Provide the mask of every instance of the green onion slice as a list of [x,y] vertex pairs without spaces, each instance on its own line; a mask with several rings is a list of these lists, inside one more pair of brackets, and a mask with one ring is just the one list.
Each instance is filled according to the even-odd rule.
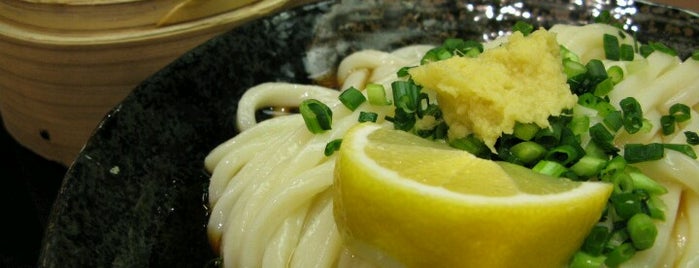
[[669,109],[669,111],[670,115],[674,117],[675,121],[679,123],[689,120],[691,117],[691,108],[688,106],[684,104],[680,103],[677,103],[672,105]]
[[657,160],[661,159],[664,155],[664,148],[663,144],[657,143],[652,143],[648,144],[626,144],[624,148],[624,157],[628,164],[648,161]]
[[620,60],[620,52],[619,41],[617,37],[613,35],[607,34],[605,33],[603,36],[603,46],[605,54],[606,59],[613,60],[617,61]]
[[620,104],[623,115],[623,123],[624,127],[628,133],[632,134],[638,132],[642,128],[643,124],[643,114],[642,109],[640,105],[636,99],[632,97],[628,97],[621,100]]
[[332,119],[332,110],[328,106],[321,102],[317,100],[313,99],[308,99],[303,101],[299,107],[299,111],[302,116],[307,127],[310,132],[315,134],[324,132],[325,131],[331,129]]
[[361,110],[358,118],[358,122],[376,122],[378,118],[378,114],[373,112],[369,112],[362,111]]
[[336,139],[326,144],[324,151],[324,155],[326,156],[330,156],[331,155],[336,151],[340,149],[342,141],[342,139]]
[[344,91],[339,95],[339,99],[346,107],[352,111],[353,111],[363,103],[366,101],[366,97],[362,94],[362,92],[352,86]]

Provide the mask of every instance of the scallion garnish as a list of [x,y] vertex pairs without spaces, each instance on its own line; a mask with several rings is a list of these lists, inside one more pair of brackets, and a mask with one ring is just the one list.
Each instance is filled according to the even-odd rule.
[[331,155],[336,151],[340,149],[342,141],[342,139],[336,139],[326,144],[324,151],[324,155],[326,156],[330,156]]
[[692,59],[695,60],[699,61],[699,49],[695,50],[694,50],[691,56]]
[[490,154],[490,150],[481,139],[477,138],[475,135],[471,134],[465,137],[456,139],[449,140],[449,146],[459,149],[464,150],[472,154],[481,158],[488,159]]
[[571,145],[563,144],[550,149],[547,153],[545,157],[546,160],[553,161],[557,162],[565,166],[578,160],[581,156],[576,148]]
[[620,48],[618,39],[616,36],[608,34],[604,34],[603,37],[603,46],[605,54],[605,57],[610,60],[618,61],[620,58]]
[[308,129],[311,133],[321,133],[327,130],[331,129],[332,119],[332,110],[328,106],[321,102],[317,100],[313,99],[307,99],[302,102],[299,107],[299,111],[303,118],[306,125]]
[[366,101],[366,97],[357,89],[353,87],[350,87],[342,92],[338,97],[341,102],[349,109],[353,111],[363,103]]
[[660,42],[656,42],[650,41],[652,42],[648,42],[648,45],[653,48],[654,51],[657,51],[665,53],[672,56],[677,56],[677,52],[672,48],[671,48],[664,44]]
[[588,71],[588,76],[592,81],[592,83],[596,85],[598,83],[606,79],[608,76],[605,68],[603,62],[597,59],[591,59],[586,65],[586,67]]
[[632,46],[628,44],[621,44],[620,47],[619,51],[620,53],[620,60],[625,61],[633,61],[635,55],[633,46]]
[[666,149],[677,151],[686,155],[693,159],[697,159],[697,155],[693,149],[693,147],[687,144],[670,144],[666,143],[661,145]]
[[665,135],[669,135],[675,132],[675,124],[676,122],[674,117],[670,115],[662,115],[660,119],[661,129],[663,134]]
[[411,66],[401,67],[397,72],[396,71],[397,77],[402,78],[410,76],[408,71],[413,67]]
[[625,192],[611,195],[610,200],[614,208],[616,215],[623,219],[628,219],[634,215],[638,213],[642,213],[643,209],[643,204],[641,196],[635,192]]
[[606,128],[602,123],[597,123],[591,127],[590,126],[589,133],[592,141],[601,149],[607,154],[611,154],[616,153],[619,149],[615,147],[612,142],[614,137]]
[[643,250],[652,247],[655,241],[657,234],[657,228],[651,217],[649,215],[642,213],[637,213],[628,220],[627,225],[627,229],[632,243],[634,247],[638,250]]
[[610,112],[604,117],[603,122],[609,129],[615,132],[617,131],[623,126],[622,113],[621,111],[616,110]]
[[596,96],[600,96],[600,97],[608,95],[613,89],[614,87],[614,83],[611,78],[607,77],[609,78],[603,80],[595,86],[595,88],[593,94]]
[[358,117],[358,122],[376,122],[378,118],[378,114],[373,112],[370,112],[360,111],[360,113]]
[[409,81],[395,81],[390,85],[392,86],[393,94],[394,105],[398,108],[402,110],[407,113],[415,113],[418,107],[418,102],[421,88],[415,84]]
[[517,21],[514,25],[512,29],[513,31],[520,32],[525,36],[528,36],[534,29],[533,25],[523,21]]
[[615,248],[610,252],[609,252],[605,261],[606,266],[611,267],[617,267],[624,262],[628,261],[630,259],[635,255],[636,251],[632,244],[628,243],[624,243],[619,246]]
[[541,160],[531,169],[534,171],[543,174],[555,177],[559,177],[568,171],[566,167],[559,163],[554,161],[545,160]]
[[570,168],[574,173],[581,177],[592,177],[597,175],[604,168],[608,161],[605,159],[599,158],[592,156],[586,155],[581,158],[574,164]]
[[639,103],[634,97],[628,97],[621,100],[620,103],[621,110],[623,114],[623,123],[624,127],[628,133],[632,134],[638,132],[643,126],[643,114],[642,109]]
[[620,67],[615,65],[610,67],[607,70],[607,74],[614,84],[617,84],[622,81],[624,76],[623,71],[624,70]]
[[699,134],[696,133],[698,132],[690,131],[685,131],[684,134],[685,135],[687,144],[694,145],[699,145]]
[[513,135],[518,138],[525,141],[531,140],[541,128],[536,125],[537,124],[531,123],[524,123],[516,122],[513,131]]
[[652,195],[661,195],[667,193],[668,191],[663,185],[659,183],[642,173],[638,169],[633,167],[629,167],[630,171],[628,172],[631,179],[632,179],[635,190],[642,190]]
[[590,231],[584,242],[582,247],[583,251],[596,256],[602,254],[604,250],[610,235],[610,232],[608,227],[601,225],[595,225]]
[[679,123],[689,120],[691,117],[691,108],[688,106],[684,104],[680,103],[675,103],[677,104],[673,104],[669,109],[669,112],[672,117],[674,117],[675,121]]
[[515,157],[521,162],[525,165],[532,164],[541,159],[545,156],[547,149],[535,142],[529,141],[525,141],[515,145],[510,148],[510,150]]
[[381,84],[370,83],[366,85],[365,90],[367,93],[367,97],[370,104],[378,106],[388,105],[392,103],[386,98],[386,94],[385,89]]
[[661,159],[664,155],[664,148],[663,144],[659,143],[651,143],[649,144],[626,144],[624,148],[624,157],[627,163],[635,163],[647,161],[657,160]]

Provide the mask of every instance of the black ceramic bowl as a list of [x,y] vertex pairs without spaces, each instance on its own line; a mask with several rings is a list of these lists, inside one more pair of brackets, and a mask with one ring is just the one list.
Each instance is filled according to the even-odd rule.
[[639,39],[661,41],[679,50],[684,58],[699,46],[699,19],[695,13],[634,1],[621,5],[608,5],[593,0],[577,4],[572,1],[403,1],[354,1],[340,2],[324,1],[280,13],[249,23],[211,40],[189,52],[139,85],[126,99],[106,116],[67,173],[47,227],[39,265],[46,267],[203,267],[215,256],[208,244],[205,228],[207,220],[206,195],[208,176],[203,167],[204,158],[215,146],[237,134],[234,124],[238,97],[249,87],[266,81],[287,81],[312,84],[309,74],[333,69],[341,58],[356,50],[367,48],[387,50],[414,43],[440,43],[446,37],[454,36],[483,41],[506,33],[517,20],[525,20],[537,26],[547,27],[557,23],[582,24],[590,22],[602,9],[609,10],[629,28],[637,30]]

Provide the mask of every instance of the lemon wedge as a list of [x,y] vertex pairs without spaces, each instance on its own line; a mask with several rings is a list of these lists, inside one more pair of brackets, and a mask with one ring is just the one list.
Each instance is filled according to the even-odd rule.
[[423,139],[411,134],[370,123],[363,123],[351,128],[345,136],[336,162],[334,192],[334,217],[345,243],[354,253],[382,267],[563,267],[580,247],[589,231],[599,219],[613,188],[608,184],[595,182],[577,182],[545,176],[516,165],[485,160],[438,142]]

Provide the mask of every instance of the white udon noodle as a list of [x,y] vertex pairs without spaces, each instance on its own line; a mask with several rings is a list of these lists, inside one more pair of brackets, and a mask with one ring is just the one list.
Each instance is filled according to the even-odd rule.
[[[382,119],[393,112],[391,107],[364,104],[352,113],[338,101],[339,90],[317,86],[283,83],[266,83],[250,88],[240,100],[237,123],[242,133],[213,149],[204,162],[211,175],[209,191],[211,213],[208,229],[211,244],[221,255],[225,267],[374,267],[344,248],[333,218],[331,189],[335,156],[325,157],[322,151],[329,141],[342,137],[348,128],[356,124],[359,111],[371,111],[379,114],[379,123],[388,124]],[[670,190],[661,198],[667,206],[666,220],[658,223],[658,234],[654,247],[639,252],[623,267],[699,267],[699,162],[674,151],[668,151],[664,159],[636,165]],[[673,103],[683,103],[692,107],[692,119],[677,130],[678,135],[660,136],[656,125],[651,134],[631,136],[619,134],[614,141],[620,146],[628,142],[661,142],[684,143],[684,130],[698,131],[699,127],[698,103],[699,99],[699,61],[689,59],[683,62],[678,58],[662,53],[653,53],[646,60],[637,55],[635,62],[604,61],[605,66],[618,65],[625,71],[625,78],[610,94],[611,102],[617,104],[624,96],[634,96],[644,109],[644,116],[656,123]],[[395,73],[401,67],[418,65],[420,58],[431,46],[415,45],[388,52],[369,50],[359,51],[342,60],[337,76],[341,89],[352,87],[363,89],[367,83],[383,84],[390,99],[390,83],[397,79]],[[333,110],[332,130],[319,134],[310,134],[300,115],[278,117],[257,123],[254,118],[257,109],[273,106],[293,106],[308,98],[319,99]],[[603,25],[594,24],[585,26],[556,25],[549,30],[557,34],[558,41],[579,55],[584,62],[593,58],[604,58],[601,41],[603,33],[618,35],[618,29]],[[503,42],[505,38],[484,44],[487,49]],[[595,114],[578,106],[579,111]],[[633,42],[628,37],[622,42]]]

